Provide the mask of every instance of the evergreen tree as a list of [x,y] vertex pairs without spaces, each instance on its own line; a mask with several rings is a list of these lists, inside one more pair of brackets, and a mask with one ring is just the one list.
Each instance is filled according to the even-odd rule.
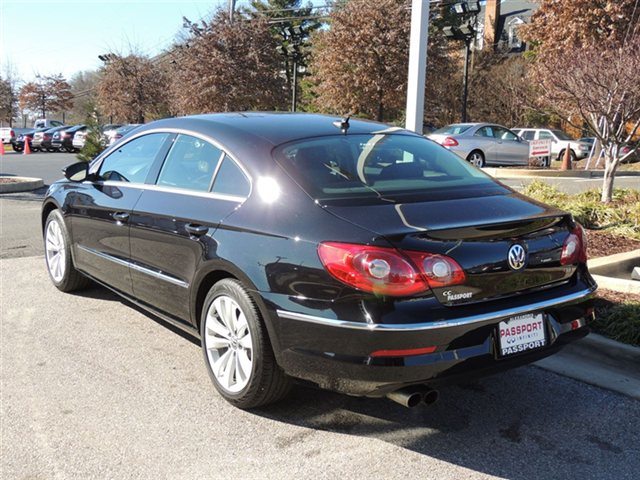
[[87,134],[85,138],[85,145],[76,156],[81,161],[90,162],[106,148],[106,147],[102,140],[102,132],[96,120],[92,118],[87,124]]

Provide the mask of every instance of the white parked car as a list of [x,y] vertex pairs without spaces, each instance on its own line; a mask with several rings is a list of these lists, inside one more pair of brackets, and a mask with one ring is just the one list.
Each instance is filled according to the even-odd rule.
[[570,156],[572,161],[579,160],[588,156],[592,145],[586,142],[577,141],[568,136],[565,132],[557,129],[529,128],[515,128],[511,129],[522,138],[528,141],[535,140],[551,140],[551,148],[552,158],[559,160],[563,159],[566,147],[569,143],[570,149]]
[[88,130],[81,130],[76,133],[73,137],[72,144],[74,148],[79,150],[83,148],[85,144],[86,140],[86,135],[88,134]]
[[14,141],[16,137],[15,132],[11,127],[4,127],[0,128],[0,137],[3,145],[4,144],[9,144],[13,142],[11,141]]

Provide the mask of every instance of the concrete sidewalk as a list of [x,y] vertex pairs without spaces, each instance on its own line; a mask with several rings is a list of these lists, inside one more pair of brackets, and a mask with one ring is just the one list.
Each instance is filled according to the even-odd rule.
[[640,348],[620,343],[597,334],[591,334],[585,338],[568,345],[559,353],[535,363],[535,365],[544,369],[600,387],[620,393],[631,397],[640,400]]

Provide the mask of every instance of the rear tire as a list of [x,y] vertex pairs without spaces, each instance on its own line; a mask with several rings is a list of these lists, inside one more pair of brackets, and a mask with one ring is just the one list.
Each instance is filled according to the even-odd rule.
[[485,166],[485,158],[482,152],[478,150],[474,150],[468,155],[467,160],[468,161],[473,165],[479,168],[481,168]]
[[[572,163],[577,161],[577,158],[575,152],[572,150],[570,150],[570,160]],[[565,151],[563,148],[563,151],[562,149],[558,158],[559,161],[563,161],[564,159]]]
[[44,233],[44,237],[45,259],[49,275],[54,285],[60,290],[64,292],[69,292],[87,287],[90,283],[89,279],[76,270],[71,256],[70,239],[62,214],[57,209],[50,212],[45,224]]
[[201,321],[201,344],[208,373],[220,395],[231,404],[242,409],[249,409],[273,403],[285,397],[290,389],[291,382],[276,362],[264,323],[260,316],[259,310],[242,284],[234,279],[223,279],[215,284],[208,293],[203,306]]

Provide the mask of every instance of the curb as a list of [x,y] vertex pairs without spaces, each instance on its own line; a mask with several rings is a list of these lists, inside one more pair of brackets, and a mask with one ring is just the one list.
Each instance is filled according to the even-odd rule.
[[10,178],[18,181],[9,183],[0,183],[0,194],[5,193],[12,193],[28,191],[34,190],[42,187],[44,183],[42,179],[29,177],[3,177],[6,178]]
[[[511,169],[491,167],[481,169],[486,173],[495,178],[510,178],[529,177],[578,178],[603,178],[604,174],[603,170],[563,170],[540,169],[536,170],[526,169]],[[624,171],[620,172],[616,172],[616,178],[627,177],[633,177],[640,176],[640,172],[634,171]]]
[[615,341],[593,333],[584,338],[569,344],[556,354],[534,363],[535,366],[593,385],[620,393],[640,401],[640,348]]
[[588,267],[592,274],[594,280],[598,283],[599,287],[624,293],[640,294],[640,281],[620,278],[608,275],[606,269],[608,265],[621,263],[633,260],[637,260],[636,265],[640,266],[640,249],[636,249],[631,251],[588,260]]

